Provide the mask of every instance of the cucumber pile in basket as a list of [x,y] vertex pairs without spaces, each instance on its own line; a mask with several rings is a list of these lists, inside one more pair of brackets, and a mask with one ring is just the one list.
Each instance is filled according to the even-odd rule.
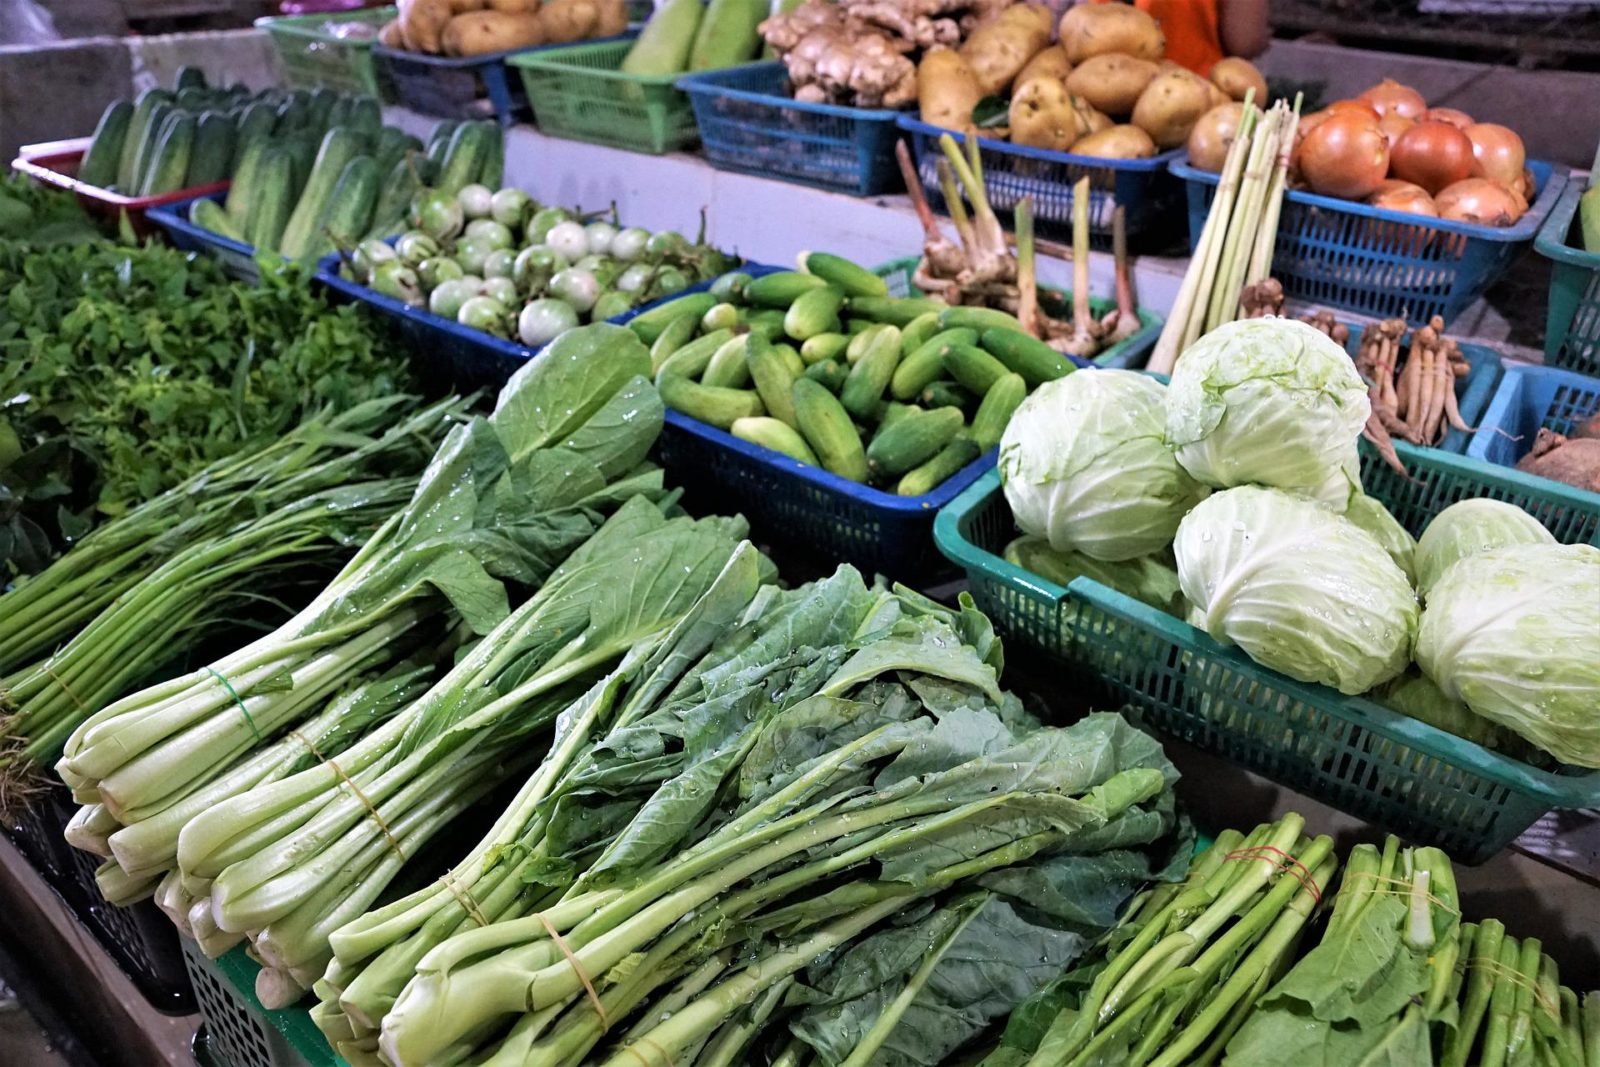
[[835,255],[805,252],[801,271],[724,275],[708,291],[688,295],[637,316],[629,324],[652,348],[652,368],[664,403],[672,409],[807,464],[905,496],[924,495],[998,443],[1011,416],[1033,386],[1072,373],[1075,363],[1023,331],[1016,318],[999,310],[950,306],[935,298],[890,298],[883,278]]
[[428,181],[458,180],[461,185],[487,177],[497,178],[502,165],[504,143],[497,123],[440,123],[426,148],[418,138],[380,123],[376,107],[366,108],[367,99],[335,100],[324,120],[284,134],[262,134],[243,146],[239,167],[225,202],[197,200],[191,209],[192,222],[217,234],[295,260],[319,258],[340,248],[349,248],[368,236],[390,236],[402,230],[412,195]]

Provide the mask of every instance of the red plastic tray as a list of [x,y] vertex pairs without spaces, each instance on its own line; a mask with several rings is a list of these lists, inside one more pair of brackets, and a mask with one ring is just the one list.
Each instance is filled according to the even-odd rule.
[[85,211],[114,219],[125,213],[134,231],[141,236],[153,235],[159,228],[144,215],[148,209],[227,189],[232,183],[228,180],[154,196],[132,197],[81,182],[75,176],[92,138],[86,137],[21,146],[11,168],[41,183],[75,192]]

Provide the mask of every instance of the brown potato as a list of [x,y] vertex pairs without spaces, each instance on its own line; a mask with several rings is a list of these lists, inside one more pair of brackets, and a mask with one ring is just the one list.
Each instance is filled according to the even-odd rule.
[[1212,105],[1210,90],[1200,78],[1186,72],[1167,72],[1154,78],[1136,102],[1132,115],[1132,123],[1148,133],[1156,145],[1164,149],[1183,144],[1197,121]]
[[544,37],[544,43],[558,44],[587,39],[593,36],[599,23],[599,10],[595,0],[549,0],[539,11]]
[[591,36],[595,38],[601,38],[621,35],[627,31],[628,19],[626,0],[595,0],[598,12],[598,19]]
[[446,54],[454,56],[470,56],[535,46],[546,42],[540,14],[511,14],[494,11],[476,11],[456,16],[445,26],[442,36],[442,44]]
[[1014,86],[1019,87],[1038,77],[1047,77],[1064,82],[1072,69],[1064,51],[1059,44],[1052,44],[1039,52],[1028,62],[1014,80]]
[[484,9],[488,6],[485,0],[450,0],[450,7],[452,14],[461,14]]
[[401,31],[400,20],[396,18],[384,24],[380,30],[378,36],[379,43],[386,47],[394,49],[403,49],[407,47]]
[[529,14],[536,13],[539,9],[542,0],[486,0],[486,9],[508,14]]
[[1082,135],[1099,132],[1110,128],[1117,124],[1111,117],[1096,109],[1080,98],[1074,97],[1076,111]]
[[959,52],[972,69],[985,96],[997,94],[1009,86],[1032,58],[1049,44],[1049,28],[1030,5],[1018,5],[1004,9],[999,16],[980,26],[960,45]]
[[1249,90],[1254,90],[1253,103],[1259,107],[1265,107],[1267,100],[1267,86],[1265,78],[1257,68],[1247,60],[1239,57],[1228,57],[1218,61],[1212,68],[1209,79],[1232,99],[1242,101]]
[[1130,5],[1116,4],[1079,4],[1069,8],[1061,18],[1058,35],[1070,61],[1076,65],[1096,55],[1118,53],[1153,61],[1160,60],[1164,53],[1165,40],[1159,25],[1150,15]]
[[1078,138],[1080,131],[1070,97],[1060,81],[1049,78],[1037,78],[1023,84],[1012,97],[1009,113],[1011,142],[1025,146],[1060,151],[1067,150]]
[[441,36],[446,24],[453,19],[449,0],[412,0],[401,8],[399,18],[403,35],[415,50],[436,54],[442,49]]
[[1125,116],[1131,112],[1140,95],[1160,71],[1156,63],[1122,54],[1112,53],[1093,56],[1074,68],[1066,81],[1068,90],[1086,100],[1097,109],[1111,115]]
[[1073,154],[1116,159],[1149,158],[1156,153],[1156,145],[1145,131],[1134,125],[1116,125],[1089,135],[1076,142],[1071,149]]
[[972,121],[973,110],[983,95],[973,71],[959,52],[948,48],[937,48],[926,53],[917,66],[917,82],[918,102],[922,121],[949,129],[962,130]]

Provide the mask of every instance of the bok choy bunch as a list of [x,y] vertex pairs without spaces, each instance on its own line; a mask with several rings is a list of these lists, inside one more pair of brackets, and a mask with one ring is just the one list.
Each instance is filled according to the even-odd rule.
[[535,586],[598,527],[604,515],[635,494],[660,492],[660,472],[643,465],[661,423],[662,407],[648,379],[648,353],[626,329],[598,326],[574,332],[521,369],[501,391],[495,413],[454,426],[424,472],[408,503],[381,526],[314,601],[278,629],[202,669],[126,697],[88,717],[69,737],[57,769],[81,803],[100,803],[119,822],[139,821],[176,802],[315,711],[350,681],[404,656],[403,636],[448,607],[472,633],[489,633],[509,612],[506,582]]
[[306,423],[272,444],[212,464],[186,482],[102,526],[44,571],[25,579],[0,598],[0,700],[1,774],[17,783],[58,757],[65,738],[90,714],[144,681],[156,670],[242,616],[258,615],[257,604],[276,612],[271,595],[328,575],[406,499],[434,449],[465,405],[455,399],[408,414],[415,397],[399,396],[364,403],[325,422]]
[[[560,716],[552,752],[487,838],[443,881],[340,929],[314,1016],[351,1062],[535,1064],[713,1062],[739,1064],[757,1044],[783,1043],[808,1002],[819,1017],[848,1007],[863,1050],[903,1037],[902,1023],[960,1002],[949,1026],[927,1039],[942,1057],[1067,965],[1135,889],[1179,852],[1170,786],[1176,775],[1155,742],[1113,715],[1095,715],[1067,729],[1044,728],[998,687],[999,646],[985,618],[968,604],[952,612],[907,591],[870,589],[850,570],[790,593],[751,586],[749,574],[721,586],[665,639],[595,684]],[[987,995],[961,994],[986,971],[970,967],[972,945],[985,943],[997,961]],[[1073,900],[1082,884],[1099,884],[1100,909]]]

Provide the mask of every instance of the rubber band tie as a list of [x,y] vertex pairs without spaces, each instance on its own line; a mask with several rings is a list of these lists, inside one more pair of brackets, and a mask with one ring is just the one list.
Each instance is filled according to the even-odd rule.
[[217,679],[236,704],[250,728],[255,739],[259,743],[263,742],[262,734],[242,699],[226,677],[211,667],[207,666],[202,669]]
[[1481,964],[1475,960],[1469,960],[1467,965],[1469,969],[1479,969],[1509,983],[1514,987],[1530,990],[1533,998],[1554,1018],[1559,1020],[1561,1016],[1559,1005],[1551,1003],[1536,981],[1530,982],[1521,972],[1503,965],[1497,960],[1485,960]]
[[1322,901],[1322,891],[1315,881],[1310,870],[1297,858],[1275,846],[1267,845],[1259,845],[1248,848],[1236,850],[1225,855],[1224,861],[1269,859],[1277,861],[1276,869],[1295,878],[1312,896],[1315,904],[1320,905]]
[[[1382,876],[1372,871],[1358,871],[1347,875],[1347,880],[1369,880],[1391,886],[1404,887],[1397,889],[1374,889],[1372,894],[1408,897],[1412,894],[1408,887],[1413,884],[1403,879]],[[1456,908],[1430,893],[1424,896],[1435,907],[1459,917],[1462,913]]]
[[537,912],[537,917],[576,973],[586,993],[588,999],[598,1015],[603,1033],[609,1031],[609,1019],[591,980],[567,944],[543,912]]
[[89,712],[88,707],[66,683],[56,674],[47,660],[42,669],[62,688],[77,706],[80,711]]
[[290,730],[289,734],[302,743],[311,754],[323,764],[328,766],[364,807],[368,815],[377,826],[394,854],[404,863],[408,858],[376,808],[355,783],[334,760],[324,757],[309,740],[297,730]]

